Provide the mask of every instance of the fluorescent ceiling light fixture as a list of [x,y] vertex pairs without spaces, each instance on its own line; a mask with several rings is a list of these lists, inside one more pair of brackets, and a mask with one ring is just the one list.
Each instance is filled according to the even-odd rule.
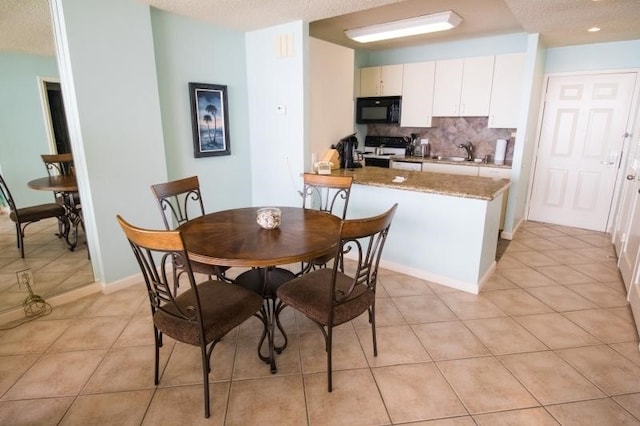
[[351,39],[361,43],[365,43],[396,38],[436,32],[454,28],[462,22],[462,18],[454,12],[450,10],[445,12],[421,16],[364,27],[354,29],[345,31],[345,34]]

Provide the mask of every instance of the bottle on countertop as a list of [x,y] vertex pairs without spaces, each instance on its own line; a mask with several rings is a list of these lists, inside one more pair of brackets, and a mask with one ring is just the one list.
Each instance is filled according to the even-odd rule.
[[409,153],[406,155],[412,156],[417,155],[418,151],[418,135],[412,132],[411,137],[408,145],[408,149]]
[[414,154],[414,148],[412,144],[412,142],[410,138],[405,136],[404,138],[405,144],[406,142],[405,152],[405,156],[408,157],[413,156]]
[[420,153],[423,158],[425,157],[429,157],[431,155],[430,152],[430,146],[429,139],[424,138],[420,140]]

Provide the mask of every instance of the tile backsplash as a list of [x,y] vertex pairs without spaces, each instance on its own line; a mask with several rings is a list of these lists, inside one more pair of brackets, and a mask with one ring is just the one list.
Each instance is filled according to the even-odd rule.
[[472,143],[474,147],[474,157],[483,158],[487,155],[494,157],[497,139],[507,139],[506,161],[513,160],[514,140],[511,135],[516,129],[509,129],[487,128],[488,117],[433,117],[431,128],[411,128],[388,124],[368,124],[367,129],[367,134],[377,136],[409,136],[413,133],[417,134],[419,139],[428,138],[431,145],[431,155],[456,156],[465,156],[465,151],[458,146],[461,144]]

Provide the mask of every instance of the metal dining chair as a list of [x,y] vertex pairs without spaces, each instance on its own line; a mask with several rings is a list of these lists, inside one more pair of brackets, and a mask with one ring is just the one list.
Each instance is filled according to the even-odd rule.
[[21,250],[21,257],[24,258],[24,244],[25,228],[32,223],[38,222],[43,219],[52,218],[57,218],[59,222],[63,224],[62,235],[66,235],[65,233],[69,232],[68,223],[66,216],[66,211],[63,206],[57,203],[49,203],[20,208],[17,207],[9,189],[2,175],[0,175],[0,193],[9,206],[10,210],[9,218],[16,224],[17,247]]
[[[75,173],[72,153],[64,153],[62,154],[42,154],[41,158],[45,166],[49,176],[58,175],[75,175]],[[57,203],[62,205],[66,205],[72,208],[77,214],[81,225],[84,228],[81,212],[81,204],[79,194],[78,192],[65,193],[54,191],[54,198]],[[59,236],[62,236],[63,223],[59,222]],[[75,229],[77,230],[77,225]]]
[[[142,229],[129,224],[122,217],[117,216],[118,221],[128,239],[145,281],[149,298],[154,330],[155,354],[154,384],[159,385],[159,352],[162,345],[163,334],[183,343],[199,347],[201,351],[204,397],[204,414],[207,419],[210,415],[209,386],[209,373],[211,369],[211,355],[216,344],[230,331],[255,314],[262,307],[262,298],[255,293],[242,287],[216,280],[210,280],[197,284],[195,280],[182,235],[179,231],[154,230]],[[189,288],[177,295],[172,290],[176,284],[172,281],[179,278],[174,274],[166,273],[170,263],[179,265],[189,283]]]
[[[361,219],[347,219],[342,222],[338,246],[334,253],[333,268],[322,268],[309,272],[286,283],[278,288],[277,295],[281,302],[297,310],[309,318],[322,330],[327,354],[327,375],[328,391],[332,392],[332,343],[334,327],[349,321],[367,312],[372,331],[373,345],[373,354],[377,357],[377,347],[375,323],[375,296],[379,264],[382,252],[393,217],[397,209],[397,202],[386,212],[378,216]],[[342,272],[339,266],[344,262],[343,253],[355,261],[355,265],[349,264],[348,273]]]
[[[303,176],[303,208],[309,208],[318,210],[333,214],[344,220],[346,217],[347,210],[353,179],[351,176],[342,176],[324,175],[305,173]],[[324,266],[334,257],[330,253],[303,263],[301,273]]]
[[[151,189],[156,199],[166,231],[174,229],[191,219],[204,215],[205,211],[200,189],[198,177],[194,176],[152,185]],[[225,266],[211,265],[198,262],[192,261],[191,266],[194,272],[203,274],[210,277],[215,276],[224,281],[233,282],[225,274],[229,267]]]

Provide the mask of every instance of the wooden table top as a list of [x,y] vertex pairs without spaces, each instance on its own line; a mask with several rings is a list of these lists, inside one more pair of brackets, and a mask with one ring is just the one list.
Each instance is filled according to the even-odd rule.
[[33,189],[38,190],[65,192],[77,192],[78,188],[77,184],[76,177],[72,175],[55,175],[39,178],[28,182],[28,186]]
[[311,259],[323,255],[336,247],[341,222],[340,218],[320,211],[291,207],[279,207],[282,213],[280,227],[272,230],[263,229],[256,223],[256,213],[259,207],[227,210],[208,214],[189,221],[178,228],[182,233],[191,259],[203,263],[228,266],[264,267],[289,264]]

